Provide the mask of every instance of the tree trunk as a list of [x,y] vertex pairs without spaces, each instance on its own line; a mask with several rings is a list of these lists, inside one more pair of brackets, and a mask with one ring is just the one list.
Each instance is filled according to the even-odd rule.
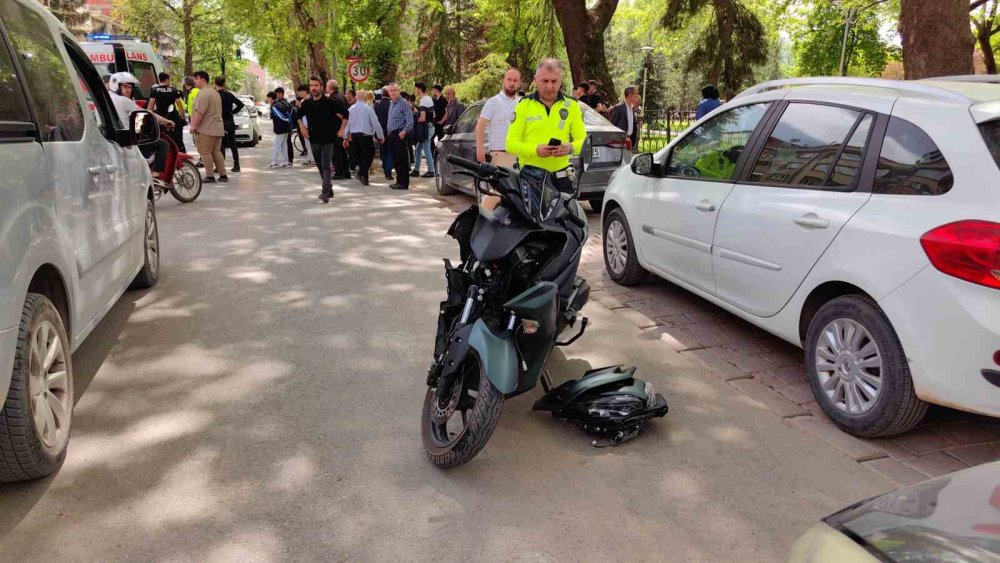
[[196,2],[184,1],[182,5],[182,23],[184,47],[184,72],[185,76],[192,76],[194,72],[193,63],[193,9]]
[[319,75],[324,82],[330,77],[329,66],[329,61],[325,53],[325,43],[321,40],[317,40],[317,30],[321,27],[313,13],[310,6],[307,6],[305,0],[292,0],[292,12],[306,39],[309,73]]
[[902,42],[905,79],[919,79],[940,76],[970,74],[974,73],[972,60],[974,41],[970,28],[968,0],[901,0],[899,30]]
[[562,29],[565,44],[570,64],[571,75],[573,84],[592,79],[597,81],[609,103],[617,102],[618,94],[614,86],[607,63],[604,45],[604,34],[618,5],[618,0],[598,0],[595,6],[588,11],[585,0],[551,0]]

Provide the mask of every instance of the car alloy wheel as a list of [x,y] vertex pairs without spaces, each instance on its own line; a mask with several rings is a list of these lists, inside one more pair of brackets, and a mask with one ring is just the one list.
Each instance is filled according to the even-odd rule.
[[151,202],[147,202],[145,237],[145,248],[147,264],[149,265],[150,273],[154,279],[158,277],[159,258],[158,253],[158,234],[157,225],[154,208]]
[[627,262],[629,249],[628,240],[624,225],[617,220],[612,220],[607,229],[605,244],[608,264],[612,270],[616,275],[620,275],[624,272]]
[[883,361],[877,344],[867,329],[856,321],[840,317],[828,323],[823,329],[816,350],[814,360],[821,389],[838,410],[854,415],[866,413],[874,406],[881,392],[883,381],[882,377]]
[[39,323],[31,337],[29,367],[29,385],[31,413],[34,420],[36,433],[43,446],[53,455],[61,451],[68,437],[72,407],[72,396],[66,359],[67,348],[55,326],[47,319]]

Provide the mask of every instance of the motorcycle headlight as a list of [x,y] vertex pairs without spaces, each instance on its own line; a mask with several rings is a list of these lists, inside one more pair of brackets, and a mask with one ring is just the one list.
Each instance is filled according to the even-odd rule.
[[616,396],[602,397],[588,404],[588,415],[602,418],[611,419],[625,417],[646,407],[641,399],[637,397],[628,395],[614,395]]

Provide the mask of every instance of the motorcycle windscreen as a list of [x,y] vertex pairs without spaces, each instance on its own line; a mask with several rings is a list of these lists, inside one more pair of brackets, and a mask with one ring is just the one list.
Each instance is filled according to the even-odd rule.
[[510,255],[534,229],[521,227],[515,224],[506,225],[498,221],[479,215],[471,237],[471,248],[474,255],[479,261],[488,262],[499,260]]

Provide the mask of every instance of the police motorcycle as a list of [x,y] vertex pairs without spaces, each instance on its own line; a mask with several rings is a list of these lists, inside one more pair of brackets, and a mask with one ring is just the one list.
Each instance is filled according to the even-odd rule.
[[[472,206],[457,217],[446,233],[459,242],[460,264],[445,260],[447,299],[440,306],[433,361],[427,373],[427,387],[421,417],[422,443],[433,464],[446,469],[467,463],[483,449],[497,425],[505,400],[533,389],[540,381],[547,394],[533,407],[576,422],[589,431],[598,432],[617,443],[635,435],[648,418],[666,414],[666,402],[648,383],[634,378],[634,367],[623,371],[619,365],[590,371],[578,380],[571,380],[553,389],[545,367],[555,346],[569,346],[584,334],[589,321],[579,313],[589,299],[590,285],[576,273],[589,232],[585,214],[577,198],[578,180],[572,180],[571,194],[558,190],[553,174],[530,165],[519,169],[498,167],[449,155],[448,162],[462,169],[457,172],[474,178],[477,191],[485,195],[499,195],[500,203],[493,211]],[[584,172],[588,168],[592,152],[588,138],[581,153]],[[576,333],[562,341],[559,335],[571,328]]]

